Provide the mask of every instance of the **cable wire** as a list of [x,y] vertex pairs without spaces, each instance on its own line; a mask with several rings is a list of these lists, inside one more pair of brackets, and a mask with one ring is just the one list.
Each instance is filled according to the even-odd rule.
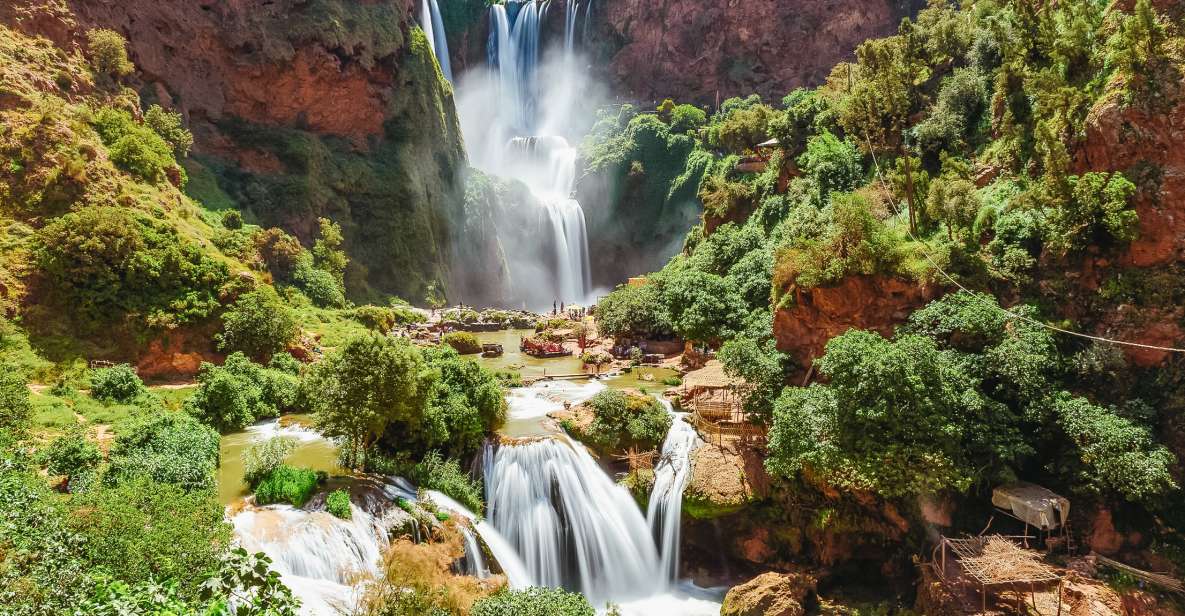
[[[1005,314],[1012,318],[1043,327],[1053,331],[1068,335],[1105,343],[1166,352],[1185,353],[1185,349],[1172,347],[1161,346],[1108,338],[1070,330],[1046,323],[1004,308],[993,302],[982,301],[981,294],[973,292],[945,271],[932,257],[927,249],[928,245],[914,235],[912,230],[907,225],[906,232],[910,239],[919,244],[923,255],[930,264],[949,282],[970,295],[982,304]],[[901,212],[893,197],[893,193],[885,182],[881,168],[871,143],[866,136],[866,142],[877,173],[877,178],[886,194],[895,216],[900,217]]]

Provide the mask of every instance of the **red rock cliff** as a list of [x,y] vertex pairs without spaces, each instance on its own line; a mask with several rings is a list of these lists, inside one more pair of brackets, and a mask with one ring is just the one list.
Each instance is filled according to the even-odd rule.
[[614,0],[598,7],[611,37],[620,42],[608,69],[620,95],[644,101],[669,97],[706,104],[732,96],[756,93],[779,99],[794,88],[820,84],[837,62],[852,58],[852,52],[864,40],[894,33],[901,19],[920,3],[900,0],[731,0],[727,2],[705,2],[698,0]]

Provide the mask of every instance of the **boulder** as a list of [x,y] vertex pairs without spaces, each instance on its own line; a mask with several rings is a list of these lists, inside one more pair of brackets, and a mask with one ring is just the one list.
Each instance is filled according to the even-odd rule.
[[805,613],[802,601],[809,595],[813,595],[818,581],[814,576],[804,573],[784,573],[768,572],[730,589],[725,598],[720,612],[721,616],[799,616]]

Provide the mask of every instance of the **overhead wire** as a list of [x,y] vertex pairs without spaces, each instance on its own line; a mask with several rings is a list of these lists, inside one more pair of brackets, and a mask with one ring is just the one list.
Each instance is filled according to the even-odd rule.
[[[1012,318],[1042,327],[1063,334],[1105,343],[1166,352],[1185,353],[1185,348],[1162,346],[1108,338],[1062,328],[1021,314],[1000,306],[994,302],[983,301],[980,294],[969,289],[947,272],[936,262],[927,249],[928,245],[914,235],[913,230],[907,226],[905,231],[910,238],[921,246],[920,251],[933,268],[952,284],[969,295],[981,304],[1005,314]],[[885,180],[874,149],[866,136],[866,142],[877,173],[877,178],[886,194],[895,216],[900,217],[901,212]]]

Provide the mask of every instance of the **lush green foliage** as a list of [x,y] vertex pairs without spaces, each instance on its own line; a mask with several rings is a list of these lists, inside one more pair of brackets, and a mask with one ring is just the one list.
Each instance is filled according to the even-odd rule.
[[521,590],[504,590],[490,597],[477,601],[470,612],[471,616],[593,616],[596,612],[581,594],[559,589],[533,587]]
[[56,439],[41,453],[49,474],[54,475],[63,475],[73,478],[87,472],[92,472],[102,460],[103,456],[97,445],[88,439],[83,431],[76,431]]
[[86,207],[54,219],[39,231],[38,264],[62,304],[69,305],[71,314],[77,314],[84,326],[92,329],[125,316],[136,317],[150,326],[171,327],[210,316],[219,307],[218,293],[229,274],[226,265],[207,256],[191,243],[179,237],[176,229],[131,209],[112,207]]
[[347,464],[359,465],[365,452],[378,440],[393,422],[417,429],[423,421],[423,410],[433,388],[433,377],[419,352],[406,341],[373,334],[354,338],[310,368],[304,382],[304,388],[319,429],[328,436],[343,438]]
[[117,437],[110,451],[110,466],[105,476],[107,484],[123,483],[142,477],[192,490],[200,490],[212,487],[215,481],[215,472],[219,463],[219,437],[217,432],[185,414],[166,412],[162,410],[151,414],[135,423]]
[[223,315],[223,330],[217,337],[220,350],[229,352],[240,351],[255,359],[265,359],[280,351],[298,335],[299,327],[296,316],[271,287],[265,286],[257,290],[240,296]]
[[[121,169],[146,182],[153,183],[163,180],[168,169],[183,177],[183,172],[174,158],[174,152],[181,148],[187,149],[186,136],[191,143],[192,136],[180,126],[180,118],[172,118],[157,106],[145,119],[145,123],[139,123],[126,110],[104,107],[95,113],[93,124],[109,151],[112,162]],[[168,134],[160,134],[153,127],[153,122]],[[172,143],[165,138],[177,139],[177,143]]]
[[274,437],[264,441],[254,443],[243,452],[244,480],[253,488],[259,484],[262,480],[282,465],[295,448],[297,443],[294,439],[285,437]]
[[617,337],[636,336],[651,338],[666,336],[673,334],[669,316],[663,309],[660,299],[660,290],[656,284],[643,284],[641,285],[622,285],[598,301],[596,316],[598,330],[603,334]]
[[97,70],[103,73],[114,76],[123,76],[132,72],[134,67],[128,58],[126,47],[126,40],[117,32],[107,29],[95,29],[87,32],[88,46],[88,54],[92,63]]
[[147,391],[142,381],[134,369],[129,364],[121,364],[108,368],[100,368],[93,371],[90,378],[92,396],[98,400],[126,403],[130,402]]
[[8,363],[0,362],[0,431],[10,431],[17,433],[22,432],[32,413],[29,391],[26,379],[18,368]]
[[461,469],[458,460],[451,458],[443,459],[438,452],[433,451],[426,455],[423,460],[413,467],[410,478],[422,489],[436,490],[452,498],[475,514],[481,516],[484,510],[484,504],[482,482],[474,479]]
[[608,450],[621,450],[636,447],[640,450],[650,450],[660,446],[672,422],[671,416],[658,401],[649,396],[612,390],[605,390],[596,394],[585,403],[593,412],[593,419],[586,433],[577,435],[601,448]]
[[309,469],[293,467],[285,464],[281,464],[261,480],[255,488],[255,500],[257,504],[264,505],[276,503],[288,503],[296,507],[301,507],[313,496],[320,481],[317,473]]
[[[288,371],[266,368],[254,363],[239,351],[228,356],[222,367],[203,362],[197,377],[199,388],[185,403],[186,409],[205,423],[224,433],[240,430],[258,419],[276,416],[281,410],[291,410],[296,403],[299,390],[299,379]],[[292,356],[285,353],[278,353],[273,357]]]
[[445,334],[442,340],[444,344],[446,344],[462,355],[480,353],[482,348],[480,343],[475,335],[471,333],[462,331],[458,332],[452,332]]
[[332,491],[326,498],[326,510],[331,514],[338,518],[348,520],[352,518],[352,512],[350,504],[350,496],[349,492],[343,489]]

